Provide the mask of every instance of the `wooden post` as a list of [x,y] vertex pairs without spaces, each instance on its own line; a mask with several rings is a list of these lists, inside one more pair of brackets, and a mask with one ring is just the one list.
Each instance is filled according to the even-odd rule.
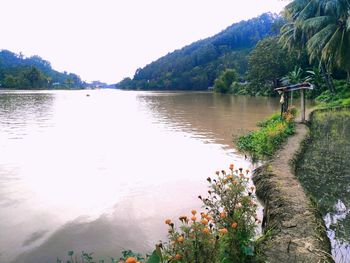
[[301,89],[301,122],[305,122],[305,100],[304,89]]

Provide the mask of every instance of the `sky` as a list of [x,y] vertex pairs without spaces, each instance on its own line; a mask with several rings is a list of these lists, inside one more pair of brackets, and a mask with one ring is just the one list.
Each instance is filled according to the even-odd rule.
[[137,68],[141,68],[164,55],[200,39],[212,36],[234,23],[254,17],[266,12],[279,13],[290,0],[131,0],[0,0],[0,49],[6,49],[16,53],[22,52],[26,56],[38,55],[44,59],[49,61],[54,69],[78,74],[85,81],[97,80],[109,83],[116,83],[127,77],[133,77]]

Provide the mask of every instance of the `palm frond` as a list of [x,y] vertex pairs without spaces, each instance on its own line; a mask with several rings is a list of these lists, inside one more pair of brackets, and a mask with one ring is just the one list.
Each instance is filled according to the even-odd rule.
[[331,16],[319,16],[317,17],[313,17],[306,20],[304,22],[302,26],[302,30],[305,32],[308,37],[312,36],[315,32],[317,32],[321,30],[326,26],[331,23],[335,23],[337,21]]
[[337,59],[339,56],[339,44],[341,40],[342,36],[342,32],[340,28],[338,26],[327,43],[324,47],[321,53],[321,60],[329,62],[332,66],[334,65],[337,60]]
[[335,24],[330,24],[322,29],[322,30],[313,35],[307,42],[307,51],[309,55],[310,62],[314,61],[317,58],[321,58],[321,55],[322,51],[337,28]]

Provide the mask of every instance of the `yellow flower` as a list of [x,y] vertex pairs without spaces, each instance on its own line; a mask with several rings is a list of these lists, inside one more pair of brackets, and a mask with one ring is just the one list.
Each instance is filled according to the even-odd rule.
[[136,258],[132,257],[128,257],[126,261],[124,262],[127,263],[137,263],[137,262]]
[[221,212],[220,214],[220,218],[224,219],[225,217],[226,219],[226,213],[225,212]]
[[213,219],[212,218],[210,215],[206,215],[206,219],[209,221]]
[[208,220],[204,218],[201,220],[201,224],[206,225],[208,224]]
[[183,236],[179,236],[177,239],[178,243],[179,241],[180,243],[184,241],[184,237]]
[[225,228],[223,228],[218,230],[220,234],[224,235],[225,234],[229,231]]
[[209,234],[210,232],[211,231],[207,228],[205,228],[201,231],[205,234]]

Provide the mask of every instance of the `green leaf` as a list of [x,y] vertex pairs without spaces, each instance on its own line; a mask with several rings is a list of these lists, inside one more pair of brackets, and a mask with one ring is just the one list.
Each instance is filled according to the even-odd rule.
[[146,262],[147,263],[161,263],[161,260],[156,250],[154,250],[152,254]]

